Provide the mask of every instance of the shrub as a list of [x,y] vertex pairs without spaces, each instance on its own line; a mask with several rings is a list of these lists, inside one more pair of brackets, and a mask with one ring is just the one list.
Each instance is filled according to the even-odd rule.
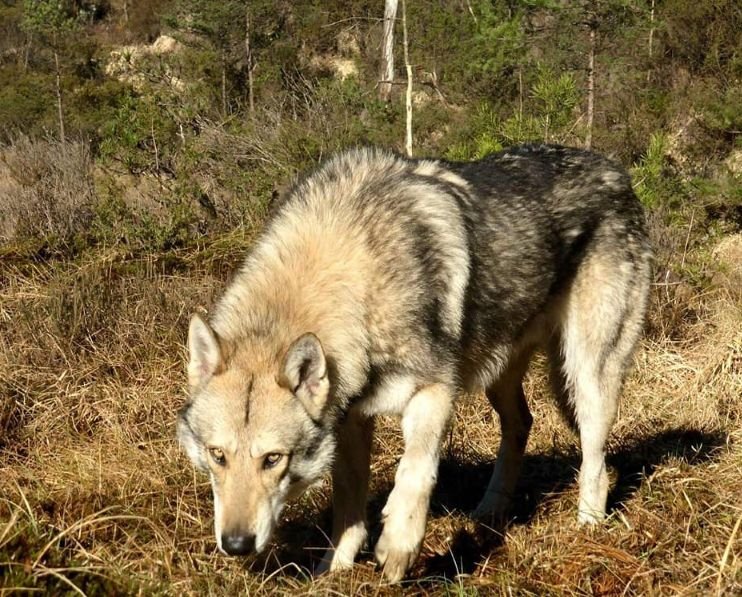
[[92,178],[90,149],[87,144],[79,141],[33,140],[26,136],[19,136],[0,155],[0,240],[20,240],[30,238],[46,239],[70,247],[76,239],[86,234],[92,219],[95,196]]
[[56,125],[56,106],[53,94],[53,81],[52,76],[44,73],[25,71],[15,64],[0,66],[0,142],[10,142],[13,134],[22,131],[31,134],[43,133],[44,129],[54,129]]
[[652,133],[646,152],[639,163],[635,165],[632,171],[632,175],[635,181],[635,190],[642,203],[648,207],[655,207],[661,200],[662,192],[663,173],[666,163],[665,157],[667,141],[666,136],[661,133]]

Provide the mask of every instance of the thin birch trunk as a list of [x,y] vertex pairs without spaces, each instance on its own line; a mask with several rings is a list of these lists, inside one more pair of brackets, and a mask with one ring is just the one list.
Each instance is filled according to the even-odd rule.
[[221,86],[222,112],[224,117],[228,116],[227,115],[227,101],[226,68],[226,52],[222,49],[221,58]]
[[64,116],[62,95],[61,82],[61,74],[58,53],[56,49],[54,51],[56,83],[56,94],[58,114],[60,138],[61,143],[64,145],[66,139],[65,134]]
[[655,0],[651,0],[650,21],[650,28],[648,40],[648,55],[650,63],[648,67],[646,78],[647,82],[649,82],[651,77],[652,67],[651,63],[653,56],[653,41],[655,29]]
[[249,110],[251,114],[254,113],[254,95],[253,72],[253,62],[250,41],[250,17],[249,8],[247,8],[245,16],[245,44],[246,60],[248,80],[248,98]]
[[589,34],[590,38],[589,51],[589,60],[587,78],[587,129],[585,141],[585,145],[586,149],[590,149],[592,144],[594,113],[595,75],[596,32],[596,26],[591,22]]
[[391,95],[392,85],[394,78],[394,57],[393,53],[394,37],[394,28],[398,4],[398,0],[386,0],[385,5],[383,31],[382,50],[381,71],[380,75],[381,81],[379,85],[379,97],[384,101],[389,101]]
[[28,64],[33,40],[33,33],[28,33],[27,41],[26,45],[24,49],[23,58],[23,72],[27,72],[28,68]]
[[655,28],[655,0],[651,0],[650,23],[650,28],[648,42],[648,53],[650,60],[653,56],[653,40]]
[[409,52],[406,13],[406,1],[402,0],[402,12],[403,40],[404,58],[407,76],[406,107],[406,152],[409,157],[413,157],[412,146],[412,66],[409,60]]

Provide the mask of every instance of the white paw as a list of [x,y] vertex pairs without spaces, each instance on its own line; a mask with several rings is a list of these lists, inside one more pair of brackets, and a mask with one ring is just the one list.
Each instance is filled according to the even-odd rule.
[[319,564],[315,568],[314,575],[319,575],[351,569],[354,564],[354,558],[343,557],[343,555],[332,549],[328,549]]
[[605,512],[603,509],[591,508],[581,505],[578,514],[578,523],[581,525],[594,526],[601,523],[605,518]]
[[375,556],[377,561],[383,568],[383,573],[385,577],[389,582],[394,583],[400,582],[416,559],[420,548],[420,544],[413,548],[397,545],[391,540],[388,533],[383,532],[375,548]]
[[365,523],[358,523],[346,529],[336,547],[331,547],[327,549],[320,563],[315,569],[315,573],[319,574],[349,569],[353,567],[356,556],[366,542],[367,533]]

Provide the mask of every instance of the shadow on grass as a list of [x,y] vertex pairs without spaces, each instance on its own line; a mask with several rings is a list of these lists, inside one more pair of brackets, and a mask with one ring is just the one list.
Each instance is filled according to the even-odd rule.
[[[424,567],[425,575],[451,578],[457,575],[473,572],[480,561],[503,545],[505,532],[510,525],[529,524],[544,501],[576,484],[576,477],[580,462],[579,452],[569,453],[530,454],[526,456],[513,503],[511,520],[499,529],[478,525],[473,533],[462,528],[455,536],[449,553],[427,559]],[[620,509],[639,489],[643,480],[669,459],[678,458],[691,465],[698,465],[711,460],[727,439],[724,432],[708,432],[678,427],[647,437],[629,439],[607,456],[608,466],[616,471],[617,477],[608,498],[608,513]],[[457,463],[449,459],[441,462],[438,485],[431,504],[432,515],[443,515],[454,510],[468,512],[474,509],[485,490],[492,470],[492,464]]]
[[[529,524],[543,502],[573,486],[580,461],[579,453],[557,453],[527,454],[524,462],[509,523],[499,529],[477,524],[475,530],[461,529],[454,536],[448,553],[424,558],[413,569],[414,576],[442,579],[472,573],[483,558],[494,554],[504,544],[504,533],[509,525]],[[716,452],[725,443],[726,435],[722,432],[708,432],[678,427],[649,437],[628,439],[608,455],[608,464],[617,474],[617,480],[609,495],[608,512],[618,509],[637,492],[644,478],[669,459],[678,458],[691,465],[698,465],[713,459]],[[273,572],[283,567],[282,573],[298,577],[307,576],[324,553],[330,531],[330,509],[326,508],[319,513],[298,512],[279,532],[281,544],[267,556],[254,561],[249,567],[254,571]],[[492,463],[463,462],[458,458],[446,457],[441,461],[438,482],[431,501],[431,517],[441,517],[453,512],[469,512],[475,507],[485,490],[492,470]],[[380,533],[379,513],[391,487],[387,484],[373,495],[369,505],[370,533],[369,543],[372,547]],[[363,554],[361,559],[371,558],[371,554]]]

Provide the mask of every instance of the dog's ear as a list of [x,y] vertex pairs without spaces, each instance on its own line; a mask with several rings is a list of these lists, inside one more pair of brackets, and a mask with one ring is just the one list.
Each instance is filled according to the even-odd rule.
[[188,343],[189,352],[188,379],[190,387],[194,388],[206,381],[218,371],[222,364],[222,356],[219,342],[215,333],[204,319],[196,313],[191,319],[189,328]]
[[316,420],[320,417],[329,396],[329,380],[327,372],[327,363],[323,348],[317,336],[311,333],[306,333],[293,342],[287,351],[283,359],[279,376],[279,384],[290,391],[300,400],[311,417]]

